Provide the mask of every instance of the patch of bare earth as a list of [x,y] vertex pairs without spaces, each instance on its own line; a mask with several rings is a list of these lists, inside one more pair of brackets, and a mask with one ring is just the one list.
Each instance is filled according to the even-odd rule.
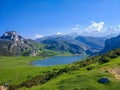
[[0,86],[0,90],[6,90],[8,89],[4,86]]
[[120,68],[113,68],[108,71],[113,74],[117,80],[120,80]]

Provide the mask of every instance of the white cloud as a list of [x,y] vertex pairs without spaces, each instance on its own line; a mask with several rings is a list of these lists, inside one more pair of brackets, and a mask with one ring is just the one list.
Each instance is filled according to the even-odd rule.
[[56,35],[61,35],[62,33],[61,32],[57,32]]
[[78,31],[80,29],[80,25],[76,24],[74,28],[71,29],[74,31]]
[[92,24],[88,26],[85,30],[88,31],[100,31],[98,32],[102,31],[104,24],[104,22],[100,21],[102,22],[97,23],[92,21]]
[[40,34],[36,34],[34,37],[34,39],[41,38],[45,37],[44,36]]
[[79,30],[80,29],[76,27],[74,28],[71,29],[75,31]]
[[80,35],[85,36],[99,37],[103,37],[113,35],[118,35],[120,32],[120,23],[118,26],[114,27],[110,26],[112,27],[104,27],[104,22],[103,21],[99,22],[96,22],[92,20],[90,25],[88,26],[83,30],[80,29],[80,25],[78,24],[75,25],[72,29],[73,32],[71,33],[75,32]]
[[120,33],[120,26],[119,25],[115,27],[111,27],[113,26],[107,28],[106,31],[109,32],[107,31],[114,33]]

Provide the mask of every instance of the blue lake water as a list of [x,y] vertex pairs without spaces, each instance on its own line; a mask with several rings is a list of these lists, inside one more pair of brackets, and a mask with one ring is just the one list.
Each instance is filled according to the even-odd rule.
[[31,62],[32,65],[39,66],[48,66],[57,65],[66,64],[70,64],[76,61],[81,60],[85,57],[81,55],[82,56],[78,55],[80,56],[56,56],[42,60],[37,60],[33,62]]

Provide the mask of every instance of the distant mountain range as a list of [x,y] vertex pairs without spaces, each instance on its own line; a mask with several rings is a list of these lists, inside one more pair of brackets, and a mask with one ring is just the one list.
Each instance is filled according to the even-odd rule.
[[53,50],[55,51],[64,53],[65,52],[69,52],[73,54],[80,54],[84,53],[91,54],[99,51],[103,49],[104,47],[104,42],[106,38],[104,37],[90,37],[80,36],[76,36],[76,37],[70,34],[71,35],[58,35],[50,36],[42,38],[36,39],[36,41],[42,44],[44,44],[46,49]]
[[57,35],[55,36],[51,36],[44,38],[40,39],[42,38],[38,39],[36,39],[36,41],[46,46],[45,47],[45,48],[51,50],[55,50],[53,51],[64,53],[64,52],[68,52],[74,54],[80,54],[85,53],[83,52],[87,49],[86,46],[85,46],[81,43],[77,41],[72,37],[63,35],[61,36],[62,35],[58,36]]
[[92,51],[93,52],[97,52],[104,48],[104,43],[106,39],[106,37],[87,37],[83,36],[79,36],[74,39],[82,43],[87,46],[88,50]]
[[46,57],[46,55],[54,55],[56,51],[57,52],[62,53],[80,54],[93,54],[97,52],[101,52],[103,53],[109,51],[113,49],[120,48],[120,35],[116,37],[110,38],[112,39],[107,39],[107,37],[92,37],[72,35],[71,34],[63,35],[55,35],[41,38],[35,39],[37,40],[26,39],[19,35],[14,31],[9,31],[5,33],[0,37],[0,55],[11,56],[18,56],[20,55],[25,56],[29,56],[44,55],[42,56]]

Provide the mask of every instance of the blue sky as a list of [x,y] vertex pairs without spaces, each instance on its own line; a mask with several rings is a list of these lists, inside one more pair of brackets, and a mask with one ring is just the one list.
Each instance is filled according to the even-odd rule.
[[113,26],[120,25],[120,0],[0,0],[0,34],[1,36],[4,32],[14,30],[20,34],[21,35],[27,38],[34,38],[34,37],[37,33],[38,35],[40,34],[45,36],[55,34],[58,32],[66,33],[72,31],[72,28],[76,27],[76,25],[79,25],[81,31],[82,30],[88,27],[91,23],[92,22],[104,22],[104,26],[107,27]]

